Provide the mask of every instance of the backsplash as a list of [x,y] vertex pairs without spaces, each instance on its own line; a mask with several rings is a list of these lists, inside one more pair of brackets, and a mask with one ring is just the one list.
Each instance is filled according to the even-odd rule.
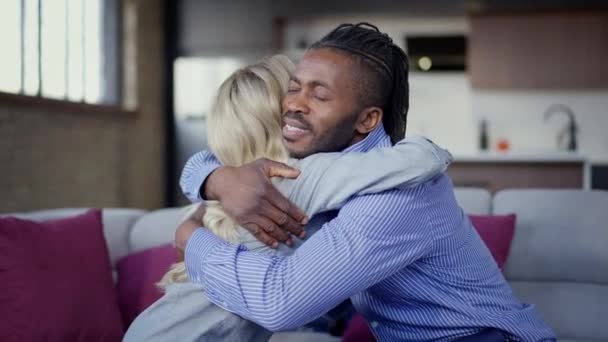
[[543,113],[551,104],[560,103],[568,106],[574,111],[578,127],[578,151],[590,158],[592,162],[601,163],[608,163],[608,90],[566,91],[541,91],[537,90],[521,91],[476,91],[472,92],[472,103],[473,115],[476,120],[487,117],[489,124],[490,139],[491,143],[500,138],[508,139],[514,151],[558,151],[557,137],[560,131],[565,128],[568,122],[566,116],[556,115],[545,122]]
[[410,73],[410,112],[408,116],[408,134],[425,134],[441,145],[447,147],[456,155],[470,155],[478,153],[479,120],[488,119],[489,143],[491,149],[495,149],[497,139],[505,138],[509,141],[511,151],[526,153],[545,153],[558,151],[557,134],[568,125],[566,116],[557,115],[545,122],[543,113],[552,104],[559,103],[567,105],[574,111],[579,129],[578,134],[578,151],[596,164],[608,164],[608,90],[558,91],[535,90],[517,91],[485,91],[471,89],[466,73],[440,73],[436,74]]

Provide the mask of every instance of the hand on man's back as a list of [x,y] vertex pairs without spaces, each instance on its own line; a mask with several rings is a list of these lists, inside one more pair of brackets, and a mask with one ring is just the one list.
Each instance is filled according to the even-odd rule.
[[200,204],[194,212],[179,225],[176,231],[175,236],[175,246],[177,253],[178,261],[184,261],[184,252],[187,244],[190,238],[194,231],[200,227],[204,216],[206,212],[206,208],[205,204]]
[[233,218],[239,224],[250,232],[259,240],[269,246],[276,248],[280,242],[292,245],[291,234],[301,237],[304,236],[303,225],[307,223],[306,215],[277,190],[270,181],[271,177],[295,178],[299,175],[299,171],[284,164],[266,159],[260,159],[237,167],[222,167],[213,172],[207,179],[204,185],[206,198],[219,200],[227,214]]

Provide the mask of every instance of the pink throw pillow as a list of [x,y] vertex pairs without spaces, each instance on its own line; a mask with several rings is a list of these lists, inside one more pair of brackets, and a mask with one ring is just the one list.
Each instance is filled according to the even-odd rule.
[[0,294],[0,341],[120,341],[123,336],[123,330],[116,292],[112,278],[110,261],[103,230],[101,211],[96,209],[74,217],[44,222],[36,222],[10,217],[0,219],[0,283],[2,287]]
[[177,253],[171,243],[134,253],[125,257],[118,261],[117,265],[118,275],[118,284],[117,284],[120,308],[123,316],[123,323],[125,327],[130,326],[134,319],[149,306],[162,296],[161,290],[155,285],[168,270],[170,266],[177,261]]
[[475,215],[469,215],[471,222],[486,245],[497,263],[501,271],[508,257],[515,229],[516,217],[515,213],[509,215],[489,215],[485,216]]
[[345,342],[375,342],[376,340],[364,317],[359,313],[355,313],[348,323],[341,340]]

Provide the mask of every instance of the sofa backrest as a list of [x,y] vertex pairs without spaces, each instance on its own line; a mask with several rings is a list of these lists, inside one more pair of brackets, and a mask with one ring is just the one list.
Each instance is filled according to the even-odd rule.
[[491,208],[492,198],[490,194],[487,190],[479,188],[454,188],[455,197],[458,203],[467,214],[481,215],[487,215],[491,213]]
[[185,212],[183,208],[166,208],[151,212],[138,219],[134,224],[129,233],[128,240],[130,254],[131,253],[139,251],[149,248],[169,243],[173,243],[176,229],[179,224],[183,220]]
[[[172,243],[174,239],[175,229],[183,219],[185,212],[183,206],[178,208],[169,208],[157,210],[148,213],[137,220],[132,227],[128,238],[129,244],[128,248],[131,253],[167,243]],[[455,194],[457,201],[467,214],[490,215],[492,202],[490,193],[486,189],[472,188],[455,188]]]
[[507,190],[496,194],[493,201],[493,214],[515,213],[517,217],[516,229],[510,253],[504,272],[516,295],[524,301],[535,304],[544,318],[555,331],[560,339],[576,341],[608,341],[608,192],[572,190]]

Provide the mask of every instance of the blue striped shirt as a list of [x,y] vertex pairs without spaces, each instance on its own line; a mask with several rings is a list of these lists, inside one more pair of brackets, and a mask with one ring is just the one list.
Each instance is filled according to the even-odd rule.
[[[489,327],[500,329],[515,340],[530,341],[555,340],[555,335],[539,316],[534,306],[520,302],[513,294],[488,250],[455,199],[450,179],[444,174],[428,182],[406,190],[394,190],[353,198],[340,210],[337,216],[311,237],[290,256],[267,255],[250,252],[244,247],[227,243],[204,229],[198,229],[192,236],[186,248],[185,260],[190,279],[206,288],[211,302],[274,331],[293,329],[313,320],[350,297],[356,309],[366,317],[375,336],[381,341],[418,341],[427,340],[448,341],[462,336],[471,335]],[[207,155],[192,163],[184,172],[182,184],[190,198],[196,200],[200,186],[205,176],[218,165]],[[390,139],[381,127],[360,142],[344,151],[367,151],[374,147],[390,146]]]

